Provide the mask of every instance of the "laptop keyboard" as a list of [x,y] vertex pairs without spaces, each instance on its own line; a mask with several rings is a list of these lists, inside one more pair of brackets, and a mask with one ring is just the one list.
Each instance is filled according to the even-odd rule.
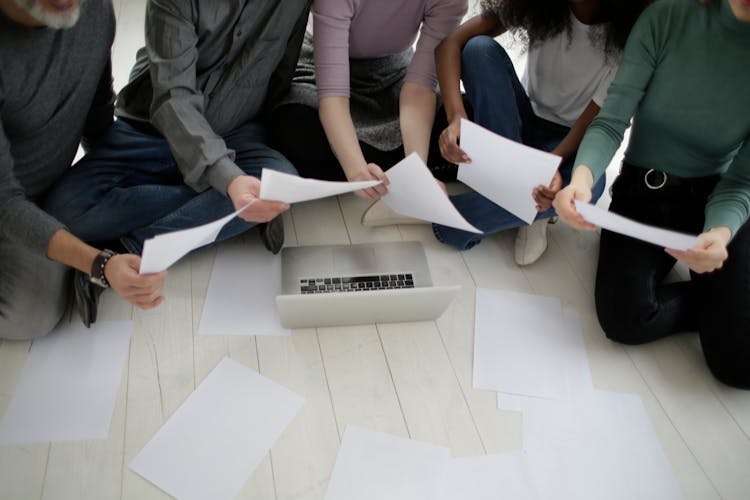
[[408,273],[402,274],[374,275],[342,277],[300,279],[300,290],[301,294],[367,291],[393,289],[414,288],[414,283],[412,274]]

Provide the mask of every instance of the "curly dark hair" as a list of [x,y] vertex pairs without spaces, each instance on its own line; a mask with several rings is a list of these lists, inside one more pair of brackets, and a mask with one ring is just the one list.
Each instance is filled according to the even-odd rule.
[[[508,30],[530,45],[541,42],[564,31],[570,34],[571,26],[569,0],[481,0],[480,4],[483,10],[494,14]],[[600,29],[593,32],[595,41],[602,44],[603,49],[609,54],[621,51],[634,24],[640,14],[653,0],[600,0],[595,22],[600,25]]]

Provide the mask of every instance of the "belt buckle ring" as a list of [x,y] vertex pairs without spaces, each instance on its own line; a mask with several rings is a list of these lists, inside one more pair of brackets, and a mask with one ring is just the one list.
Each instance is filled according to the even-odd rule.
[[664,176],[661,183],[657,185],[652,184],[649,180],[649,175],[657,171],[653,169],[649,169],[646,173],[644,177],[644,181],[647,187],[652,190],[657,190],[663,188],[667,181],[667,174],[663,172],[659,172]]

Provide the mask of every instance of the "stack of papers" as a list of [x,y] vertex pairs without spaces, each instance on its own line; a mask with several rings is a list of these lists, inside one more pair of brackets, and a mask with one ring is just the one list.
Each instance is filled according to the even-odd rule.
[[578,313],[562,308],[559,299],[499,290],[476,289],[474,388],[498,391],[498,407],[523,413],[524,445],[524,468],[534,488],[535,498],[618,499],[625,500],[635,498],[676,499],[683,498],[639,396],[600,391],[593,389]]

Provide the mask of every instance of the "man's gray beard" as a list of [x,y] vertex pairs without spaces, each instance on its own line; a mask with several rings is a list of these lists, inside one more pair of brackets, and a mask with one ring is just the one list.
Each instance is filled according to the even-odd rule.
[[86,0],[81,0],[77,7],[72,10],[61,13],[56,13],[45,11],[37,0],[13,0],[18,6],[34,19],[48,27],[55,29],[64,29],[73,27],[77,22],[80,16],[80,12],[81,4]]

